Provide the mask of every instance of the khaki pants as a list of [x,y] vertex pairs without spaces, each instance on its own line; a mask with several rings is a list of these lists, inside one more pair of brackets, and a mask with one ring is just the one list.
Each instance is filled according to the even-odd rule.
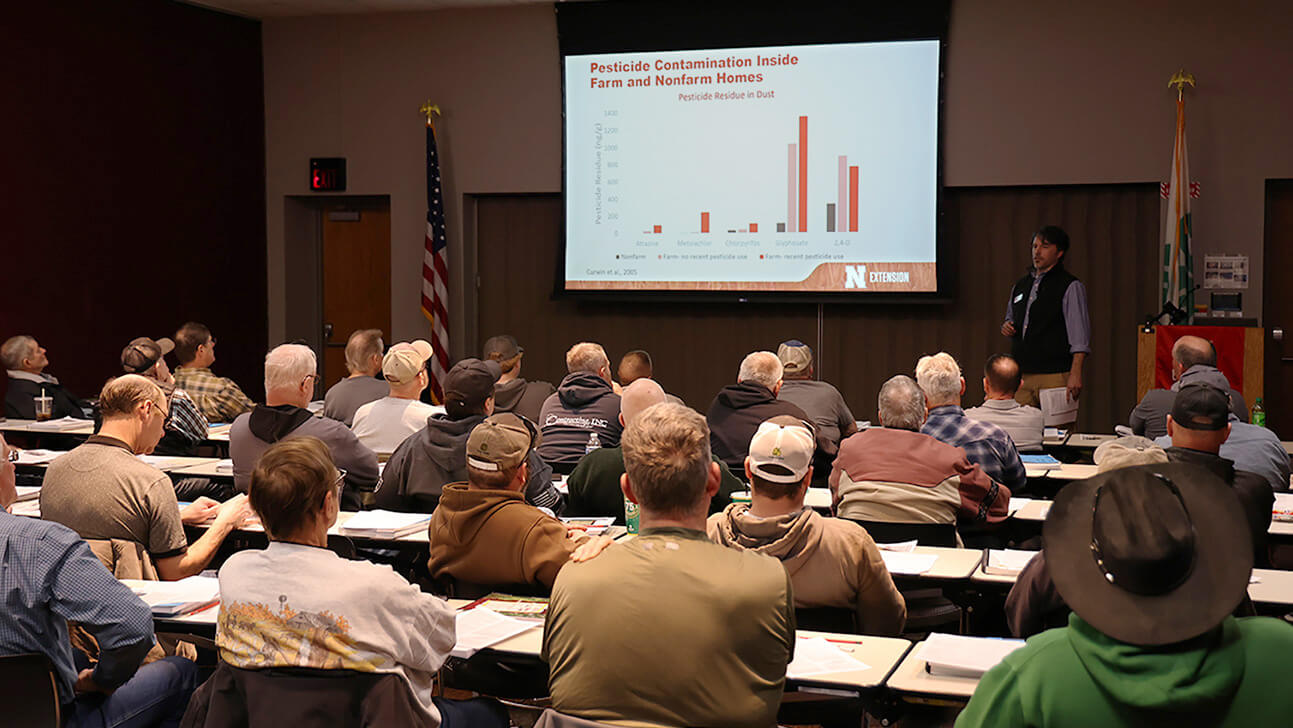
[[1068,372],[1041,374],[1026,374],[1022,376],[1021,384],[1015,395],[1015,400],[1021,404],[1040,408],[1039,390],[1050,388],[1067,386]]

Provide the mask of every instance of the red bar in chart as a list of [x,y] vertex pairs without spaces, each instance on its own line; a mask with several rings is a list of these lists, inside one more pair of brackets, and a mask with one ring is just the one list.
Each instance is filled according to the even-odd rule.
[[836,217],[835,230],[841,231],[845,231],[845,222],[846,212],[849,208],[848,201],[848,173],[847,156],[841,154],[838,158],[838,202],[835,209]]
[[857,232],[858,228],[858,200],[859,178],[859,166],[851,166],[848,168],[849,174],[849,232]]
[[749,232],[754,233],[758,232],[758,223],[749,223]]
[[653,233],[658,234],[662,233],[662,226],[660,225],[654,225],[653,228]]
[[797,231],[796,218],[798,196],[797,191],[797,177],[798,157],[796,144],[792,143],[788,145],[788,169],[787,186],[788,192],[787,231]]
[[710,217],[710,212],[701,212],[701,226],[700,233],[709,233]]
[[798,166],[798,232],[807,232],[807,174],[808,116],[799,116]]

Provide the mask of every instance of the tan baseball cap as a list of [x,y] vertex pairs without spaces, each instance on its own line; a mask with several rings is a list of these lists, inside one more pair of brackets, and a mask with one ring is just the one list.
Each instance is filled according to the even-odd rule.
[[511,413],[500,413],[485,419],[472,430],[468,438],[466,450],[468,465],[481,470],[493,472],[515,468],[526,458],[530,450],[541,442],[541,435],[530,421]]
[[1126,467],[1169,462],[1165,450],[1147,438],[1139,436],[1125,436],[1100,444],[1093,454],[1093,461],[1097,466],[1098,473],[1102,473]]
[[790,340],[780,344],[777,351],[777,355],[783,366],[784,371],[794,373],[807,371],[811,365],[813,356],[811,348],[799,340]]
[[121,362],[124,370],[128,373],[140,373],[153,367],[159,359],[174,350],[174,342],[169,338],[163,337],[155,340],[147,337],[140,337],[131,341],[122,351]]
[[412,342],[402,342],[392,345],[383,359],[383,375],[388,382],[399,385],[413,381],[424,367],[433,353],[433,347],[425,340],[416,340]]
[[815,447],[815,438],[811,425],[797,418],[789,416],[778,416],[762,422],[751,440],[749,450],[750,470],[760,478],[775,483],[794,483],[802,481],[811,465]]

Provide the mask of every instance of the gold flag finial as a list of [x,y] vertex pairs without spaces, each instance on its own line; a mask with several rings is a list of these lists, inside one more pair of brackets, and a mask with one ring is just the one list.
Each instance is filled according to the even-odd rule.
[[1175,87],[1178,92],[1178,99],[1183,98],[1183,90],[1186,85],[1192,87],[1196,86],[1195,77],[1181,69],[1172,76],[1168,83],[1168,88]]
[[442,115],[438,105],[433,105],[428,99],[418,108],[426,117],[427,126],[434,126],[434,116],[438,116]]

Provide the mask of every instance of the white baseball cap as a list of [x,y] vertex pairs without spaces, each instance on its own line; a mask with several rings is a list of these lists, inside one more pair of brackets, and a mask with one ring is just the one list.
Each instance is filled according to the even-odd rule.
[[761,423],[749,446],[750,471],[761,479],[775,483],[796,483],[802,481],[810,468],[815,448],[815,438],[812,426],[807,422],[791,416],[778,416]]

